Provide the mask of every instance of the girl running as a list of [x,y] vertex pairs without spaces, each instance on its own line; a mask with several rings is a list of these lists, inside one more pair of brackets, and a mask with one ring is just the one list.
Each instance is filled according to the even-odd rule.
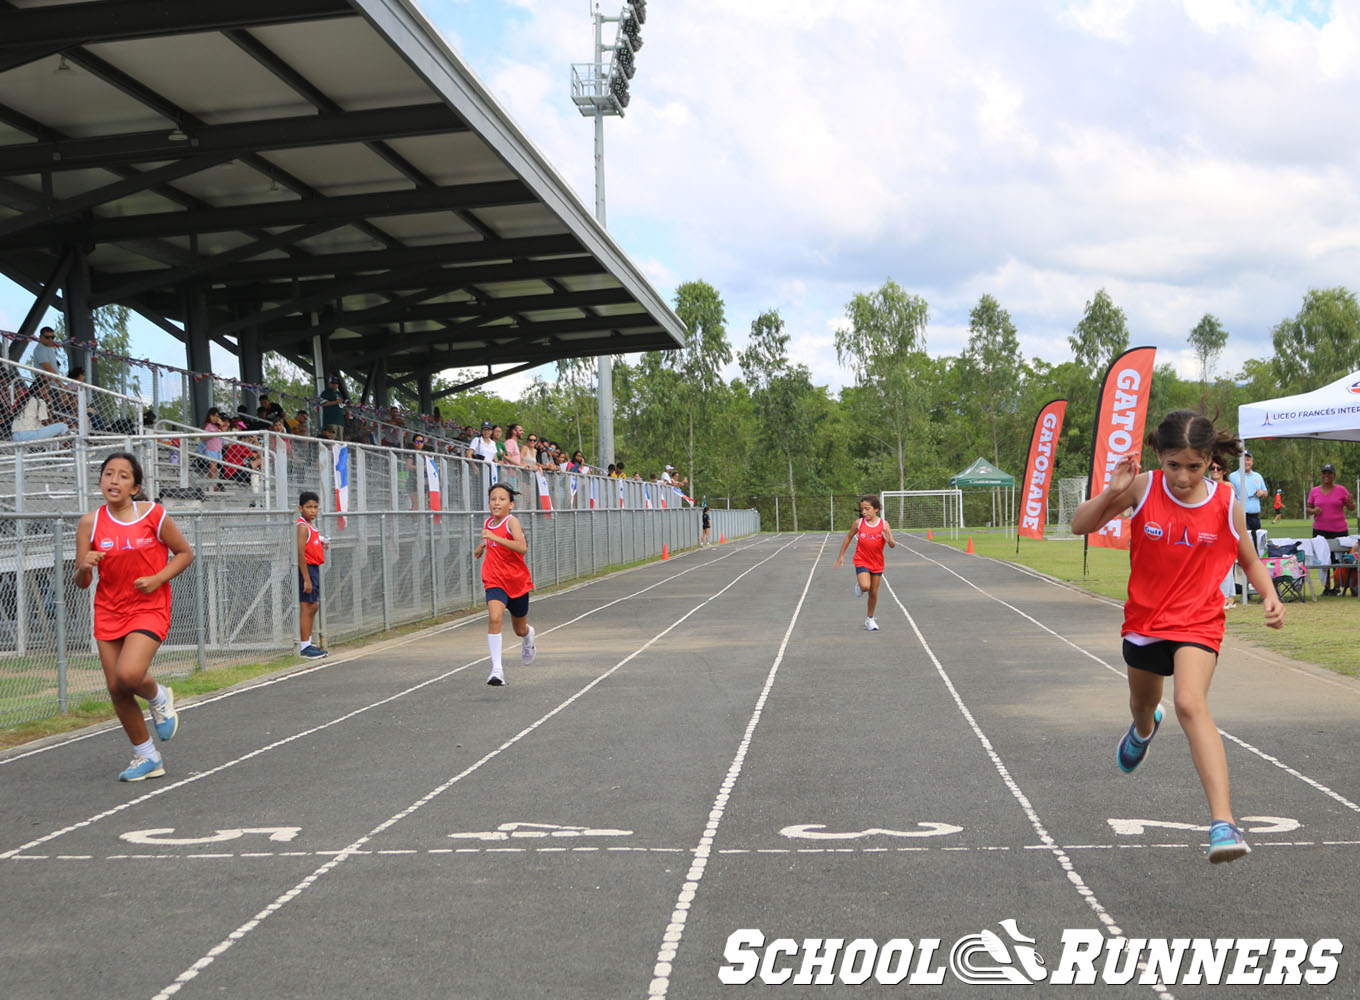
[[1251,852],[1231,812],[1227,763],[1222,739],[1207,708],[1207,693],[1223,638],[1225,617],[1219,584],[1234,561],[1240,563],[1253,587],[1262,594],[1266,625],[1275,629],[1283,626],[1284,609],[1247,532],[1245,511],[1227,484],[1205,479],[1214,457],[1241,454],[1242,444],[1201,413],[1182,409],[1169,414],[1146,440],[1156,453],[1161,467],[1140,474],[1138,455],[1125,455],[1115,466],[1107,489],[1078,506],[1072,522],[1073,533],[1088,534],[1132,507],[1130,571],[1122,632],[1133,722],[1117,746],[1117,764],[1127,774],[1139,766],[1164,717],[1160,705],[1165,677],[1175,676],[1174,705],[1208,801],[1211,818],[1208,857],[1212,863],[1228,862]]
[[114,709],[135,750],[132,760],[117,780],[131,782],[165,775],[162,757],[148,731],[137,696],[149,701],[157,737],[164,743],[176,734],[179,722],[171,689],[158,684],[149,674],[150,662],[169,631],[171,612],[170,581],[190,565],[194,556],[185,538],[159,504],[134,500],[141,488],[143,471],[135,455],[120,451],[103,460],[99,483],[106,504],[81,518],[78,529],[74,581],[82,590],[89,587],[98,568],[98,583],[94,601],[94,636]]
[[533,583],[526,561],[527,542],[519,522],[512,514],[517,492],[505,483],[498,483],[490,487],[488,503],[491,515],[484,524],[480,542],[474,551],[474,559],[480,559],[486,553],[482,574],[488,611],[488,641],[492,669],[486,684],[499,687],[506,683],[502,665],[502,621],[506,609],[510,612],[514,633],[522,638],[521,659],[526,667],[535,659],[534,628],[527,623],[529,596]]
[[887,522],[880,517],[880,502],[877,496],[865,495],[859,503],[861,517],[845,536],[833,569],[840,569],[844,554],[852,539],[856,540],[854,564],[856,574],[855,597],[868,592],[867,614],[863,628],[869,631],[878,631],[879,627],[874,616],[879,588],[884,568],[883,546],[885,542],[891,548],[895,548],[895,540]]

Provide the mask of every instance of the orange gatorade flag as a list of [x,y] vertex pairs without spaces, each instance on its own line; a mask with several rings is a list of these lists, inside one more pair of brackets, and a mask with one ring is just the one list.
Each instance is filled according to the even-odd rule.
[[[1141,456],[1147,407],[1155,358],[1155,347],[1131,348],[1113,361],[1104,378],[1093,439],[1093,453],[1087,493],[1089,498],[1098,495],[1108,486],[1115,465],[1126,455]],[[1130,519],[1120,516],[1086,536],[1088,545],[1128,550]]]
[[1053,477],[1056,451],[1064,420],[1067,403],[1065,399],[1056,399],[1044,405],[1036,416],[1022,488],[1022,499],[1018,535],[1041,540],[1044,536],[1049,495]]

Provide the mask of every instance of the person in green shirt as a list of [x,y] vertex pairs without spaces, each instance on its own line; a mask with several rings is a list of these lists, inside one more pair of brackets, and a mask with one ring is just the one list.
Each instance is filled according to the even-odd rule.
[[336,440],[344,440],[343,432],[345,420],[345,397],[340,388],[340,375],[333,374],[328,377],[325,390],[321,393],[322,407],[322,421],[323,427],[330,429]]

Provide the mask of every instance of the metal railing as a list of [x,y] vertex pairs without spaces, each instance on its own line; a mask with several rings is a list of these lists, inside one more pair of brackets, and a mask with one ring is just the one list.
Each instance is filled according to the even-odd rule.
[[[172,679],[213,667],[270,660],[296,649],[298,630],[296,511],[288,508],[227,511],[185,510],[168,500],[168,511],[195,551],[195,562],[172,582],[172,626],[153,664],[156,677]],[[329,538],[316,628],[322,642],[340,642],[481,605],[480,563],[471,557],[487,514],[480,510],[441,510],[370,510],[346,513],[343,530],[335,513],[323,515],[320,528]],[[92,632],[94,587],[82,591],[73,583],[77,514],[0,514],[0,726],[10,726],[66,711],[88,700],[108,701]],[[538,591],[618,567],[697,545],[701,534],[698,509],[532,509],[522,501],[516,514],[524,525],[531,571]],[[712,538],[733,539],[759,531],[759,517],[751,510],[713,510]]]

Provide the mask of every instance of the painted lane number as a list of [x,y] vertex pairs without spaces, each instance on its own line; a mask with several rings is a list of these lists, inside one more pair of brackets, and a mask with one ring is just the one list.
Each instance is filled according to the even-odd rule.
[[215,844],[235,840],[247,835],[267,835],[270,841],[279,842],[290,842],[300,833],[300,827],[267,827],[220,829],[211,835],[200,837],[178,837],[166,836],[175,833],[175,828],[156,828],[132,831],[120,835],[120,839],[134,844],[158,846],[185,846]]
[[[1115,834],[1123,836],[1139,836],[1150,828],[1197,832],[1208,832],[1210,826],[1182,822],[1149,820],[1145,819],[1116,819],[1112,818],[1107,820]],[[1263,834],[1290,833],[1303,827],[1300,821],[1291,818],[1264,816],[1249,816],[1239,818],[1243,833]]]
[[916,824],[920,829],[910,830],[894,830],[879,828],[872,828],[860,831],[829,832],[824,824],[807,824],[787,826],[779,831],[781,835],[789,838],[815,840],[847,840],[881,836],[900,838],[917,838],[949,835],[962,832],[963,827],[937,822],[923,821]]

